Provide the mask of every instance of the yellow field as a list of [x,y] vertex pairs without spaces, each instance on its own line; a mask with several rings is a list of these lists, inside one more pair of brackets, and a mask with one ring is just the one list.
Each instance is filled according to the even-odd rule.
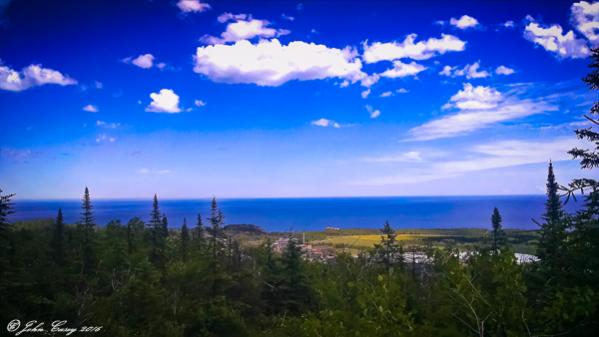
[[[371,235],[349,235],[333,236],[329,236],[324,240],[320,241],[323,243],[330,244],[336,246],[344,246],[360,248],[371,248],[374,244],[379,243],[381,239],[381,235],[377,234],[373,234]],[[397,234],[396,240],[401,242],[412,243],[419,241],[420,239],[434,237],[432,236],[445,237],[449,235],[421,234]]]

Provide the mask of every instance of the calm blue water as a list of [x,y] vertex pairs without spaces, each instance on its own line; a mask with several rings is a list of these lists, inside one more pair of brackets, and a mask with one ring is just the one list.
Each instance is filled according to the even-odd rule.
[[[531,229],[537,228],[530,218],[539,219],[543,211],[545,196],[472,196],[470,197],[366,197],[344,198],[295,198],[273,199],[223,199],[218,202],[225,215],[225,221],[229,224],[256,224],[269,231],[306,230],[320,230],[328,226],[347,228],[380,228],[385,220],[389,220],[394,228],[445,228],[468,227],[489,227],[493,207],[498,207],[503,218],[504,227],[512,228]],[[80,204],[79,200],[29,201],[15,200],[15,213],[9,218],[13,221],[30,219],[55,217],[58,207],[62,208],[66,221],[73,224],[79,218]],[[93,200],[94,212],[97,224],[104,225],[113,218],[126,222],[135,215],[147,221],[151,210],[152,200]],[[209,213],[210,200],[160,200],[160,210],[168,216],[170,227],[179,227],[186,216],[189,225],[194,224],[199,211],[205,219]],[[574,210],[581,202],[575,203],[571,200],[567,205],[569,210]]]

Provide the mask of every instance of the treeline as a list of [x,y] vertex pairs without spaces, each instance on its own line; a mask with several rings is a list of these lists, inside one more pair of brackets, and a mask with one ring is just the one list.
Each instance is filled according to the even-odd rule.
[[[551,162],[548,167],[546,212],[539,223],[541,232],[537,262],[519,265],[505,239],[499,210],[493,210],[490,219],[489,240],[472,251],[426,248],[429,263],[416,263],[398,242],[390,224],[384,224],[380,243],[357,257],[341,254],[328,263],[303,260],[301,246],[291,238],[281,254],[276,254],[269,239],[261,247],[244,248],[224,231],[224,216],[214,198],[208,218],[199,217],[191,224],[183,223],[180,230],[169,230],[167,217],[160,212],[159,200],[155,195],[149,222],[134,218],[124,224],[115,220],[100,228],[94,222],[93,204],[87,187],[82,200],[81,219],[75,224],[65,224],[60,209],[54,222],[27,222],[17,226],[9,224],[13,195],[0,195],[0,313],[3,325],[15,318],[40,321],[67,320],[72,326],[99,325],[103,336],[277,336],[324,336],[328,337],[367,336],[595,336],[599,326],[599,183],[591,179],[578,179],[566,186],[557,185]],[[570,154],[581,160],[582,168],[592,169],[599,166],[599,135],[590,128],[577,130],[577,137],[591,141],[592,149],[573,149]],[[565,213],[560,192],[572,197],[582,189],[584,206],[574,214]],[[584,79],[592,89],[599,89],[599,50],[594,50],[591,74]],[[599,102],[592,107],[591,114],[599,113]]]

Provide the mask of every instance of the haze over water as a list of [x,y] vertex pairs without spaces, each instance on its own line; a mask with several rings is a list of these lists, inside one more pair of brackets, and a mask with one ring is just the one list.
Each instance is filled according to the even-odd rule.
[[[490,216],[494,207],[498,207],[503,218],[504,228],[536,229],[537,225],[531,219],[540,220],[546,196],[540,195],[523,196],[388,197],[320,198],[235,199],[225,199],[219,200],[227,224],[255,224],[269,231],[308,230],[321,230],[328,226],[344,228],[380,228],[385,220],[389,220],[394,228],[485,228],[490,226]],[[67,223],[75,223],[79,217],[80,209],[80,200],[15,200],[15,213],[11,217],[12,221],[40,218],[51,218],[55,216],[58,208],[62,208]],[[93,200],[95,220],[100,225],[104,225],[113,218],[125,223],[131,218],[137,216],[147,222],[153,203],[149,200]],[[205,225],[209,214],[210,199],[188,200],[160,200],[160,210],[169,217],[169,227],[180,227],[185,216],[189,225],[195,225],[198,211],[202,214]],[[582,202],[570,200],[566,206],[571,211],[575,210]]]

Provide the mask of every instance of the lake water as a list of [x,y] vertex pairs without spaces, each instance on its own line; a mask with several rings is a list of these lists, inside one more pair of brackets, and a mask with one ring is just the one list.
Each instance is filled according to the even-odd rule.
[[[539,220],[543,212],[545,196],[484,196],[452,197],[365,197],[343,198],[289,198],[267,199],[228,199],[218,200],[227,224],[255,224],[269,231],[308,230],[321,230],[328,226],[344,228],[380,228],[386,219],[395,228],[458,228],[469,227],[474,228],[489,227],[493,207],[498,207],[503,218],[504,227],[510,228],[533,229],[537,227],[531,219]],[[74,200],[15,200],[15,213],[10,216],[10,221],[55,217],[58,207],[62,208],[67,223],[76,223],[80,213],[80,200]],[[96,222],[102,226],[112,219],[118,219],[125,223],[132,217],[137,216],[145,220],[149,218],[152,204],[152,200],[95,200],[93,203]],[[167,215],[170,227],[180,227],[185,216],[189,225],[193,225],[199,211],[204,219],[209,215],[210,200],[206,199],[196,200],[160,200],[160,210]],[[568,210],[574,210],[581,205],[580,199],[577,204],[571,200],[567,205]]]

